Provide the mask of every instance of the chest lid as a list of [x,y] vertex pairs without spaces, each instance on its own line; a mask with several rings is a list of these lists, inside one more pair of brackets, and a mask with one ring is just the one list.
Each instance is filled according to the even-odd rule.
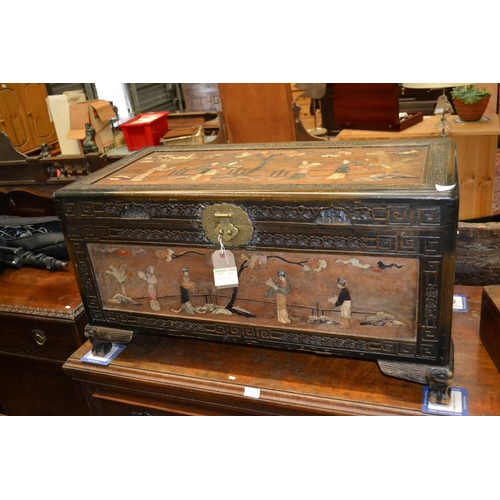
[[56,192],[56,197],[89,195],[117,195],[131,197],[144,195],[191,199],[210,197],[214,200],[244,199],[249,200],[299,200],[330,198],[337,193],[347,197],[379,197],[382,191],[387,195],[419,197],[448,197],[456,195],[455,143],[447,138],[405,141],[308,142],[260,144],[205,145],[198,147],[150,147],[128,156],[97,172]]

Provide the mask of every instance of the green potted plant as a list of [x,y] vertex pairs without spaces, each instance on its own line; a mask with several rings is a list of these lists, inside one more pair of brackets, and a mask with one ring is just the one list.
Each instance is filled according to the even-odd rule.
[[480,88],[473,85],[463,85],[452,89],[451,94],[456,112],[462,121],[477,121],[481,119],[488,104],[491,94],[486,88]]

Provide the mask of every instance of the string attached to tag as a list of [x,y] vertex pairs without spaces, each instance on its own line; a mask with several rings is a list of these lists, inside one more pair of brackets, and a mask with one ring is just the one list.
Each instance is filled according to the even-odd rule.
[[218,235],[218,240],[220,244],[220,257],[223,258],[225,257],[225,247],[222,241],[222,239],[220,235]]
[[217,289],[233,288],[238,286],[238,275],[234,256],[232,252],[226,249],[219,234],[218,239],[221,247],[213,253],[212,258],[214,269],[214,284]]

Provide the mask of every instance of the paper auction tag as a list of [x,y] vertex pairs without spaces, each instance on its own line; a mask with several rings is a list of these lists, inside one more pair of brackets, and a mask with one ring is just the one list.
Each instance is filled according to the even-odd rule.
[[238,287],[238,274],[233,253],[223,248],[216,251],[212,255],[215,288],[219,289]]

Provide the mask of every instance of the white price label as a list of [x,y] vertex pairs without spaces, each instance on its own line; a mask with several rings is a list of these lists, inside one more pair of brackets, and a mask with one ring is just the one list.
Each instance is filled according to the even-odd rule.
[[260,398],[260,389],[256,388],[249,387],[245,387],[244,390],[244,396],[255,398],[257,399]]
[[222,248],[212,254],[212,258],[214,269],[214,283],[217,289],[236,287],[238,286],[238,273],[233,253]]
[[214,281],[216,287],[231,287],[238,286],[238,276],[236,267],[228,267],[222,268],[214,269]]

